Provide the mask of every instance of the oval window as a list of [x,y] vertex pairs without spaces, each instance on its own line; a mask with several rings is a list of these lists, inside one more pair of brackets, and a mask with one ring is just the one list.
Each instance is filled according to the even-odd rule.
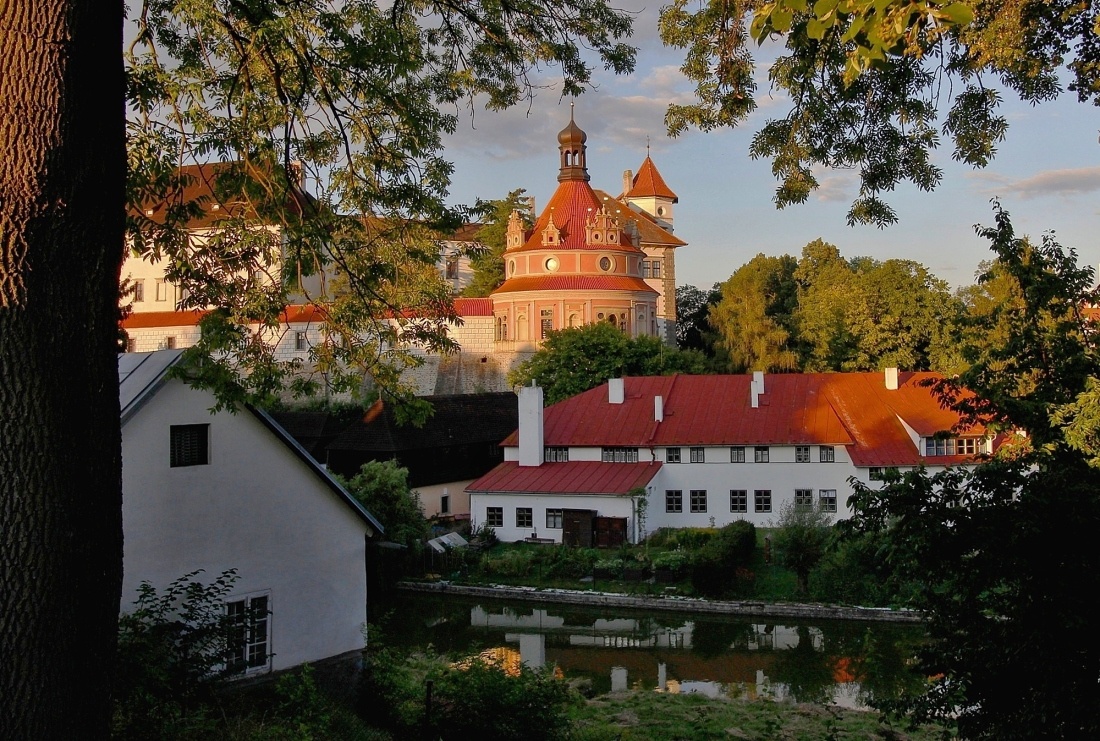
[[554,272],[558,270],[559,266],[559,262],[556,257],[551,257],[546,260],[544,264],[546,270],[550,272]]
[[605,271],[609,271],[612,266],[612,262],[610,258],[606,256],[600,258],[599,262],[599,266],[601,270]]
[[662,207],[658,207],[657,210],[657,215],[659,216],[663,216],[666,210]]
[[516,264],[515,260],[511,260],[509,263],[509,275],[514,275],[516,271]]

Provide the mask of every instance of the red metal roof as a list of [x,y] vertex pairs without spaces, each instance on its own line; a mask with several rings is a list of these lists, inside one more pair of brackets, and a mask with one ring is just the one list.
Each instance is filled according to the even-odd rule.
[[586,494],[625,495],[635,488],[646,486],[660,469],[662,463],[608,463],[595,461],[544,463],[536,467],[520,467],[516,461],[506,461],[466,487],[466,491],[542,493],[551,494]]
[[488,298],[454,298],[454,308],[457,315],[462,317],[485,316],[493,316],[493,310],[492,300]]
[[534,275],[512,277],[494,291],[493,295],[509,292],[551,290],[591,290],[634,291],[648,293],[658,293],[640,278],[629,276],[605,275]]
[[648,155],[633,180],[633,185],[628,197],[660,197],[672,199],[674,203],[678,202],[678,198],[665,182]]
[[[610,405],[606,384],[545,409],[544,439],[546,445],[599,447],[603,446],[780,445],[810,444],[846,446],[853,462],[859,466],[915,465],[928,460],[922,459],[906,425],[921,437],[952,429],[959,416],[941,407],[923,381],[939,377],[931,373],[900,373],[898,390],[886,390],[883,373],[825,373],[817,374],[766,374],[758,408],[751,407],[751,375],[635,377],[625,379],[625,402]],[[663,396],[663,422],[654,422],[654,396]],[[514,433],[501,444],[515,446],[518,438]]]

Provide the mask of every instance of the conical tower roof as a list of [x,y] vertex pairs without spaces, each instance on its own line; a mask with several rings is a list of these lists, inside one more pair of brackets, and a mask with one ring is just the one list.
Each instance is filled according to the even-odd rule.
[[665,182],[657,169],[650,156],[647,156],[633,179],[632,187],[629,193],[623,194],[628,198],[635,198],[656,197],[669,199],[674,203],[678,203],[678,198]]

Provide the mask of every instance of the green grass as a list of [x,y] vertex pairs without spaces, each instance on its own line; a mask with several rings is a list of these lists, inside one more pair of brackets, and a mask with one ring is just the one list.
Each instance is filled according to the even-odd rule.
[[721,738],[767,741],[788,740],[822,741],[890,739],[894,741],[932,741],[944,738],[943,729],[927,726],[913,731],[886,723],[877,714],[838,708],[770,701],[713,699],[696,694],[682,695],[635,691],[602,696],[571,709],[576,741],[708,741]]

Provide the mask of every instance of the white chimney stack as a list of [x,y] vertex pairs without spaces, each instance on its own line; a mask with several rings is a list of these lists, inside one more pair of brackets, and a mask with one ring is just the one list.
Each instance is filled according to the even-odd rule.
[[657,394],[654,398],[654,421],[659,422],[663,421],[664,414],[663,413],[663,397]]
[[759,408],[759,398],[764,392],[764,371],[754,371],[750,384],[751,408]]
[[624,404],[625,395],[624,378],[613,378],[608,380],[608,400],[610,404]]
[[885,370],[885,383],[886,389],[894,391],[898,390],[899,385],[898,372],[898,367],[887,367]]
[[543,408],[543,389],[538,386],[525,386],[519,390],[519,456],[518,465],[524,467],[537,467],[543,462],[544,452]]

